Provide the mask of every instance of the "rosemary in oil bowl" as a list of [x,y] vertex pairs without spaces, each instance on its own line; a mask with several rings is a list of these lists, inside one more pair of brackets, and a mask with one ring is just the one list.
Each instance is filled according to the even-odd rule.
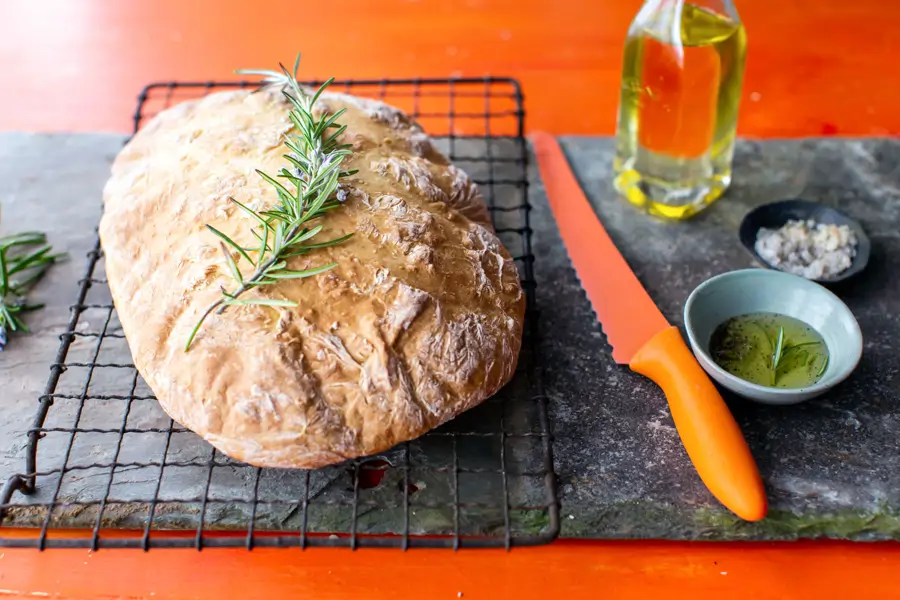
[[[262,75],[264,83],[283,86],[282,92],[292,106],[289,116],[293,126],[284,143],[290,152],[284,155],[289,164],[274,177],[257,169],[257,173],[276,190],[280,202],[273,208],[258,213],[233,198],[228,198],[258,223],[251,231],[257,242],[255,247],[244,247],[210,225],[206,228],[220,239],[220,246],[236,286],[233,290],[222,289],[222,297],[207,308],[192,331],[184,348],[188,350],[207,317],[215,310],[220,314],[228,307],[238,305],[296,306],[296,302],[259,296],[241,297],[248,291],[275,284],[282,280],[312,277],[334,268],[336,262],[305,270],[288,269],[288,259],[322,248],[339,244],[350,238],[352,234],[320,242],[311,241],[323,230],[322,224],[312,224],[330,211],[339,207],[341,200],[337,193],[340,179],[357,171],[341,171],[342,160],[350,154],[349,145],[338,143],[338,139],[347,127],[336,123],[345,109],[316,118],[313,114],[313,106],[323,92],[334,80],[329,78],[312,96],[302,89],[296,78],[300,57],[298,53],[292,73],[280,64],[281,72],[262,70],[239,70],[238,73]],[[246,275],[241,271],[242,259],[254,269]]]
[[728,372],[749,382],[769,387],[784,388],[800,388],[809,386],[819,380],[827,369],[829,355],[827,346],[819,333],[802,321],[788,316],[772,313],[752,313],[731,318],[718,326],[711,337],[710,352],[713,361]]
[[46,273],[51,265],[66,257],[65,253],[52,253],[52,247],[47,244],[47,238],[44,233],[31,231],[0,237],[0,352],[6,347],[9,332],[28,332],[29,330],[22,318],[23,313],[40,309],[43,305],[29,303],[27,297],[32,288]]

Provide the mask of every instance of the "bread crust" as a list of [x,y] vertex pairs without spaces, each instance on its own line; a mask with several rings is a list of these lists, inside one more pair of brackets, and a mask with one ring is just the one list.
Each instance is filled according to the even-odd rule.
[[156,116],[130,140],[117,157],[103,192],[104,210],[99,229],[112,296],[136,366],[168,415],[231,457],[259,467],[313,468],[377,453],[427,432],[496,393],[513,375],[520,350],[524,315],[524,296],[514,262],[493,231],[484,201],[474,182],[435,148],[426,134],[405,113],[380,102],[327,91],[316,105],[318,110],[346,109],[344,142],[353,145],[344,167],[360,170],[341,184],[342,206],[322,219],[321,241],[354,232],[350,241],[290,259],[290,269],[306,269],[337,261],[337,268],[309,279],[287,280],[246,294],[297,301],[297,308],[239,306],[209,317],[187,354],[183,346],[204,310],[234,284],[215,237],[203,227],[209,223],[242,245],[252,245],[253,220],[228,201],[229,195],[259,211],[275,205],[278,197],[254,170],[276,173],[285,164],[283,138],[290,129],[289,107],[278,88],[221,92],[173,106]]

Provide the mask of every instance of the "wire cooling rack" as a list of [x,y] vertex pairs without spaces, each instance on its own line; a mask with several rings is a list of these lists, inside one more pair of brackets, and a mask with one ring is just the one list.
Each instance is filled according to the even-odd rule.
[[[467,171],[482,189],[499,236],[515,258],[527,298],[526,327],[518,369],[512,381],[496,396],[440,428],[380,455],[316,470],[259,469],[230,459],[165,415],[133,364],[107,287],[100,239],[88,256],[88,264],[44,394],[27,437],[25,470],[9,478],[0,493],[0,546],[69,547],[182,547],[253,546],[502,547],[547,543],[557,536],[559,527],[548,415],[535,354],[537,323],[527,188],[527,149],[523,134],[523,98],[517,81],[509,79],[354,80],[334,83],[333,88],[382,99],[409,112],[459,167]],[[222,90],[256,85],[248,82],[155,83],[142,90],[134,117],[135,132],[149,118],[177,102]]]

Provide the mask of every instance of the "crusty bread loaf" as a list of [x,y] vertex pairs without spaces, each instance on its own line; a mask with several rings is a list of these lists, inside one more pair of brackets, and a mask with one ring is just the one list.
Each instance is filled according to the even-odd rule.
[[422,434],[491,396],[512,378],[521,344],[525,301],[514,262],[492,230],[483,198],[469,177],[435,149],[427,135],[402,112],[380,102],[326,91],[315,107],[331,112],[347,107],[345,142],[354,146],[344,168],[360,170],[341,185],[345,204],[323,217],[322,241],[355,232],[350,241],[291,259],[290,269],[305,269],[337,261],[338,267],[310,279],[288,280],[246,294],[297,301],[298,308],[239,306],[209,317],[187,354],[184,344],[204,310],[234,284],[215,237],[203,227],[209,223],[243,245],[252,245],[253,220],[228,201],[229,195],[259,211],[277,203],[275,192],[254,170],[275,174],[285,163],[283,140],[290,127],[289,106],[277,88],[216,93],[169,108],[148,122],[117,156],[104,192],[105,210],[99,227],[110,288],[136,366],[168,415],[230,456],[257,466],[311,468],[379,452]]

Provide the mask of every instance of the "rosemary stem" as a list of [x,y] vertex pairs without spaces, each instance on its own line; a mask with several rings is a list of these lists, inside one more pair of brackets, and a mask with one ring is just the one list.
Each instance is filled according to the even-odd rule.
[[[274,252],[272,256],[264,262],[260,264],[249,278],[234,292],[229,294],[232,299],[235,299],[250,289],[251,285],[257,283],[280,258],[280,252]],[[300,230],[302,222],[289,230],[286,236],[286,240],[294,237]],[[222,314],[228,305],[222,305],[216,314]],[[217,304],[224,304],[224,301],[220,300]]]
[[[279,259],[278,253],[273,253],[273,256],[259,265],[251,276],[235,292],[229,293],[230,298],[235,299],[250,289],[250,285],[257,282]],[[211,304],[203,314],[191,333],[185,347],[186,352],[190,347],[199,330],[203,323],[210,314],[217,309],[217,314],[222,314],[227,308],[224,297]],[[297,224],[288,233],[286,237],[290,239],[298,233],[303,224]]]

